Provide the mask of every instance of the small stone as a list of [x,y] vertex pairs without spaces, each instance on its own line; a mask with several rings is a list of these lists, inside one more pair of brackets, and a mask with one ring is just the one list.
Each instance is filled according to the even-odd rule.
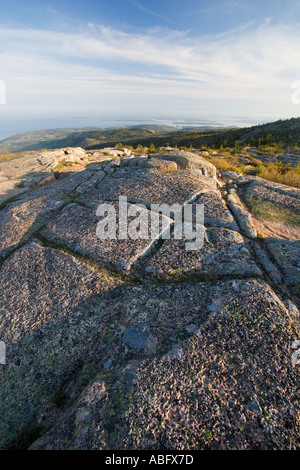
[[112,365],[112,361],[113,360],[109,359],[104,363],[104,369],[106,369],[106,370],[110,368]]
[[260,406],[258,401],[255,399],[248,404],[249,409],[254,413],[260,415],[262,415],[262,410]]

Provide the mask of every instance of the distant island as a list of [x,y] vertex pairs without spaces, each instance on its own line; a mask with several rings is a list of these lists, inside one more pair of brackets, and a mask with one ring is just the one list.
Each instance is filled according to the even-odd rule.
[[268,149],[280,153],[286,148],[300,149],[300,118],[293,118],[274,122],[242,128],[214,128],[207,125],[200,128],[188,127],[181,129],[172,126],[144,124],[110,129],[82,128],[55,129],[29,132],[12,136],[0,141],[0,151],[13,152],[38,151],[44,149],[53,149],[65,147],[81,147],[88,151],[106,146],[114,146],[119,144],[136,147],[140,145],[149,147],[152,143],[155,147],[166,146],[188,147],[199,148],[207,146],[218,148],[247,145],[259,147],[263,150]]

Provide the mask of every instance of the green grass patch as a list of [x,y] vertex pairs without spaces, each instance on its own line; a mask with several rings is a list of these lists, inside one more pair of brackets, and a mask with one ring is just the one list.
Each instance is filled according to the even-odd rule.
[[62,169],[66,167],[70,167],[74,165],[74,163],[72,162],[61,161],[54,169],[54,172],[57,172]]
[[300,226],[300,215],[293,209],[280,206],[274,204],[270,202],[257,199],[248,198],[244,198],[245,204],[250,212],[256,217],[261,220],[267,220],[276,222],[280,222],[286,224],[298,227]]

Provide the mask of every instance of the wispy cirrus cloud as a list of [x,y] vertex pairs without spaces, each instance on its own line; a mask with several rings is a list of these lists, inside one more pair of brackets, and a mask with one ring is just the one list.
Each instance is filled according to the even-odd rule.
[[166,28],[146,31],[142,33],[126,32],[101,25],[91,24],[76,32],[49,31],[34,29],[16,29],[0,27],[0,47],[1,79],[7,82],[9,102],[17,106],[28,106],[29,102],[38,106],[66,106],[89,107],[118,105],[121,96],[124,104],[130,103],[135,112],[148,102],[153,107],[182,106],[184,100],[196,110],[204,99],[215,105],[219,102],[240,104],[241,108],[247,102],[253,106],[255,101],[258,108],[278,109],[289,108],[290,82],[300,77],[299,28],[266,23],[254,28],[250,25],[230,31],[226,35],[190,37],[189,33]]
[[162,19],[167,22],[175,25],[180,26],[180,24],[176,22],[175,22],[169,18],[152,10],[138,2],[134,0],[130,0],[130,3],[137,8],[150,15]]
[[202,13],[208,14],[225,13],[230,13],[238,11],[244,11],[248,9],[247,3],[236,0],[223,0],[225,1],[218,2],[214,2],[210,1],[205,4],[207,5],[202,6],[198,11]]

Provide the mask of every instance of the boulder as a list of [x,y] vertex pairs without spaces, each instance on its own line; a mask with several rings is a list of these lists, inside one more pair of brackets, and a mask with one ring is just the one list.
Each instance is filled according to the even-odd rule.
[[176,152],[171,152],[167,154],[161,154],[153,155],[156,159],[169,160],[176,162],[178,166],[178,168],[183,169],[198,169],[202,171],[203,175],[212,177],[216,178],[216,170],[215,166],[208,162],[203,158],[190,152],[180,151]]
[[109,155],[110,155],[114,157],[130,156],[131,155],[131,151],[129,149],[125,148],[104,148],[99,151],[103,153]]

